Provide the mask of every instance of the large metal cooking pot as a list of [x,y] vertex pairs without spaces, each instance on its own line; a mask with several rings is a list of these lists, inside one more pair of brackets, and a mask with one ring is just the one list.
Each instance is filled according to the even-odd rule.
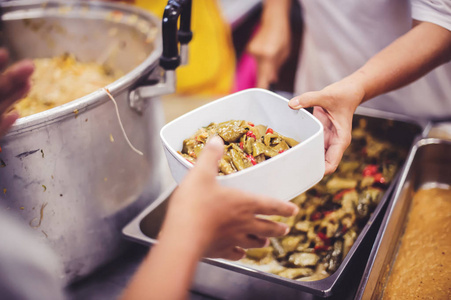
[[[80,61],[105,63],[124,72],[124,76],[107,87],[116,100],[125,131],[133,145],[145,154],[141,156],[131,150],[123,136],[113,103],[104,91],[100,90],[58,107],[19,119],[6,136],[0,140],[0,207],[17,214],[57,252],[65,267],[65,279],[70,282],[87,274],[119,254],[123,248],[120,231],[127,221],[161,193],[165,167],[158,134],[164,120],[158,95],[172,92],[174,88],[174,70],[179,64],[177,40],[182,40],[186,44],[190,40],[189,19],[191,1],[170,1],[165,12],[163,27],[165,35],[161,40],[160,20],[147,12],[131,6],[101,2],[39,1],[13,1],[2,5],[1,44],[9,49],[13,59],[52,57],[72,52]],[[182,16],[186,34],[177,33],[177,18]],[[161,71],[158,62],[169,71]]]

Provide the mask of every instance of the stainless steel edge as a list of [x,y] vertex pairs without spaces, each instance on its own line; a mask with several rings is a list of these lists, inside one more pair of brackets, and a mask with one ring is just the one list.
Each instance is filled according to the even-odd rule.
[[406,115],[388,112],[371,108],[360,106],[356,108],[355,114],[367,116],[372,117],[387,119],[398,121],[400,121],[417,125],[426,130],[428,123],[429,125],[429,121],[414,118],[410,116]]
[[157,243],[157,240],[149,237],[143,234],[140,228],[140,223],[143,218],[157,207],[162,203],[169,198],[177,186],[177,183],[173,183],[167,187],[165,191],[163,191],[157,199],[156,199],[140,213],[134,218],[123,228],[122,233],[124,237],[130,240],[142,243],[144,242],[145,245],[149,245]]
[[[373,248],[370,255],[368,259],[367,265],[370,265],[365,270],[360,283],[355,299],[362,299],[364,290],[367,289],[367,285],[369,277],[369,275],[373,270],[373,268],[382,268],[382,265],[378,266],[373,265],[375,257],[380,248],[380,243],[381,239],[385,232],[385,227],[391,215],[392,205],[393,201],[399,196],[400,190],[399,186],[405,181],[408,171],[409,170],[418,147],[418,142],[423,138],[418,137],[415,142],[410,152],[403,169],[401,175],[398,186],[395,191],[393,196],[389,203],[389,206],[382,222],[381,227],[383,229],[379,231],[374,242]],[[373,290],[375,287],[369,289]]]
[[396,204],[398,199],[403,195],[408,176],[419,149],[425,146],[435,144],[444,144],[451,145],[451,141],[437,138],[427,138],[421,136],[416,139],[407,159],[400,179],[398,183],[394,194],[390,202],[378,233],[375,240],[374,245],[369,257],[354,300],[367,299],[373,299],[373,294],[376,288],[384,268],[387,264],[386,258],[390,250],[391,251],[396,251],[393,249],[389,249],[389,240],[384,240],[384,237],[390,233],[389,229],[390,222],[397,222],[399,221],[394,219],[396,209],[399,209]]

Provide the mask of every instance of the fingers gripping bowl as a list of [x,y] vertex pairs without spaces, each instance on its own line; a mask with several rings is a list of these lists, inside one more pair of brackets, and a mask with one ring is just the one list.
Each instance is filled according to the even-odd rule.
[[204,127],[213,122],[218,123],[234,120],[245,120],[272,128],[283,136],[291,138],[300,143],[281,154],[241,171],[224,176],[218,176],[218,180],[221,185],[240,189],[245,191],[266,195],[287,201],[300,194],[321,180],[324,174],[324,142],[322,124],[308,112],[302,109],[298,111],[292,110],[288,107],[288,100],[274,93],[261,89],[250,89],[221,98],[188,113],[169,123],[161,129],[160,135],[171,172],[176,182],[179,183],[193,165],[178,153],[182,149],[184,140],[191,136],[200,128]]

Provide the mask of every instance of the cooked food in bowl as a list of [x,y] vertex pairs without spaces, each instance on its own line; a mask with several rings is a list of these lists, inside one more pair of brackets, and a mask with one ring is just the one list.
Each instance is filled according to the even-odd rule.
[[419,190],[413,198],[406,227],[388,282],[383,295],[383,299],[417,299],[419,295],[427,295],[433,299],[450,299],[451,295],[451,245],[449,236],[451,227],[451,189],[432,188]]
[[260,163],[294,147],[298,142],[291,138],[283,136],[272,129],[264,125],[255,125],[251,122],[240,120],[232,120],[227,122],[217,123],[212,123],[207,126],[200,129],[192,136],[183,142],[183,148],[180,154],[190,162],[194,164],[198,156],[202,150],[210,136],[217,135],[223,139],[225,144],[225,153],[219,164],[219,175],[228,175]]
[[300,208],[298,215],[290,218],[273,218],[289,225],[291,229],[287,236],[280,238],[272,238],[270,247],[248,250],[246,258],[242,259],[239,263],[264,271],[276,274],[286,278],[302,281],[311,281],[318,280],[328,277],[336,271],[350,250],[367,221],[379,202],[406,156],[406,150],[370,135],[365,129],[366,124],[363,118],[359,125],[352,132],[353,140],[337,170],[334,174],[326,176],[315,186],[291,201],[297,204]]
[[66,103],[89,94],[111,83],[123,75],[118,71],[97,63],[83,63],[78,61],[73,55],[66,54],[61,56],[50,58],[38,58],[33,60],[35,66],[35,70],[32,76],[32,86],[28,95],[14,106],[19,112],[22,118]]

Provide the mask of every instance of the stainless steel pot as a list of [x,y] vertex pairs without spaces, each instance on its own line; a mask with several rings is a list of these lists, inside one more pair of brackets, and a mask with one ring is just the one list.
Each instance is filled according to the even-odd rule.
[[[174,70],[180,61],[177,48],[177,18],[183,13],[186,34],[189,38],[182,39],[185,45],[190,39],[189,22],[190,5],[171,0],[163,24],[167,31],[162,44],[160,20],[148,13],[132,6],[100,2],[40,1],[15,1],[2,4],[1,44],[8,48],[14,61],[24,58],[53,57],[67,52],[73,54],[81,61],[97,61],[122,70],[126,75],[107,87],[115,97],[125,130],[130,140],[145,155],[139,156],[128,146],[120,128],[113,103],[102,90],[50,110],[19,119],[7,135],[0,142],[2,150],[0,154],[0,209],[6,209],[16,214],[56,251],[64,264],[66,281],[70,282],[87,274],[119,254],[123,248],[120,230],[135,214],[161,193],[165,163],[159,140],[159,130],[164,121],[158,95],[174,92]],[[168,71],[161,71],[158,62],[162,52],[174,56],[161,58],[162,64]]]

